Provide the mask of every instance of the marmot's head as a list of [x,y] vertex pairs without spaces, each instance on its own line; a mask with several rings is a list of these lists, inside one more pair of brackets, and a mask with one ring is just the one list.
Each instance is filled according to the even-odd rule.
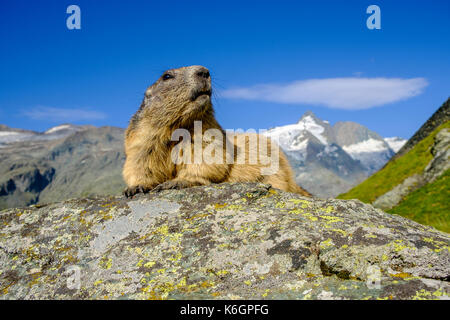
[[211,95],[212,91],[210,75],[208,69],[202,66],[190,66],[177,69],[172,69],[164,72],[158,80],[146,90],[144,101],[142,107],[145,111],[145,117],[150,117],[160,125],[187,125],[195,120],[201,120],[204,114],[212,112]]

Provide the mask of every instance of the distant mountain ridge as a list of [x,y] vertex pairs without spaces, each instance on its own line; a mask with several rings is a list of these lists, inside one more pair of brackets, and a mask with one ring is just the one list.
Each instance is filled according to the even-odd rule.
[[[100,127],[63,124],[41,132],[10,128],[0,124],[0,209],[40,203],[59,201],[71,198],[95,195],[119,195],[125,186],[121,173],[125,157],[123,147],[124,129],[115,127]],[[294,169],[297,182],[318,197],[331,197],[348,190],[363,180],[386,161],[394,152],[383,138],[361,125],[351,122],[339,122],[332,126],[326,121],[322,121],[311,112],[306,112],[296,124],[272,128],[266,134],[279,141],[281,147],[287,155]]]
[[54,140],[66,137],[76,132],[82,131],[89,128],[95,128],[92,126],[81,126],[68,124],[64,124],[51,128],[44,132],[37,132],[35,131],[11,128],[5,125],[0,125],[0,147],[10,143],[25,141],[37,141]]
[[121,170],[125,157],[123,151],[123,139],[124,129],[112,127],[75,126],[66,124],[49,129],[44,133],[10,128],[6,126],[0,126],[0,208],[15,207],[38,203],[53,202],[78,197],[119,194],[124,187],[121,175]]
[[398,149],[406,140],[397,137],[385,139],[373,131],[355,122],[338,122],[332,126],[326,121],[319,119],[309,110],[300,119],[296,124],[277,127],[268,130],[265,134],[275,140],[286,153],[294,169],[297,182],[314,194],[321,197],[332,197],[344,192],[365,179],[371,174],[381,168],[395,153],[391,146]]

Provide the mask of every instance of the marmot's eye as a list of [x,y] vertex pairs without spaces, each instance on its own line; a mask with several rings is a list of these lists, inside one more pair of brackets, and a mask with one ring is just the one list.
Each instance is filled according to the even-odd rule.
[[173,78],[174,78],[174,76],[168,73],[167,73],[163,75],[162,78],[163,80],[167,80]]

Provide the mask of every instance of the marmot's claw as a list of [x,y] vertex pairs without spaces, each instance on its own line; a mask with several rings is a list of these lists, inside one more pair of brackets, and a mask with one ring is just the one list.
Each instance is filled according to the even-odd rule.
[[189,187],[189,185],[187,182],[181,181],[167,181],[158,185],[153,189],[150,191],[155,192],[159,192],[163,190],[176,189],[181,189]]
[[149,188],[143,186],[137,185],[139,186],[130,187],[126,188],[123,192],[123,195],[127,197],[128,198],[130,198],[139,193],[146,193],[150,191]]

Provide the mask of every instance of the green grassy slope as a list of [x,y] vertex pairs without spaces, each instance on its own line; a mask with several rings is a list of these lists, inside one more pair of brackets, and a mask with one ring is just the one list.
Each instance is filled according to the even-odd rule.
[[400,204],[387,212],[400,215],[406,217],[423,224],[430,225],[440,230],[450,233],[450,170],[447,170],[444,174],[435,181],[409,194]]
[[448,121],[437,128],[427,137],[418,143],[406,154],[390,162],[381,170],[377,172],[363,182],[346,193],[339,195],[338,198],[343,199],[358,199],[367,203],[371,203],[377,198],[390,190],[395,186],[399,184],[405,179],[410,176],[417,173],[421,173],[433,157],[431,153],[431,147],[433,144],[435,135],[444,128],[450,128],[450,121]]

